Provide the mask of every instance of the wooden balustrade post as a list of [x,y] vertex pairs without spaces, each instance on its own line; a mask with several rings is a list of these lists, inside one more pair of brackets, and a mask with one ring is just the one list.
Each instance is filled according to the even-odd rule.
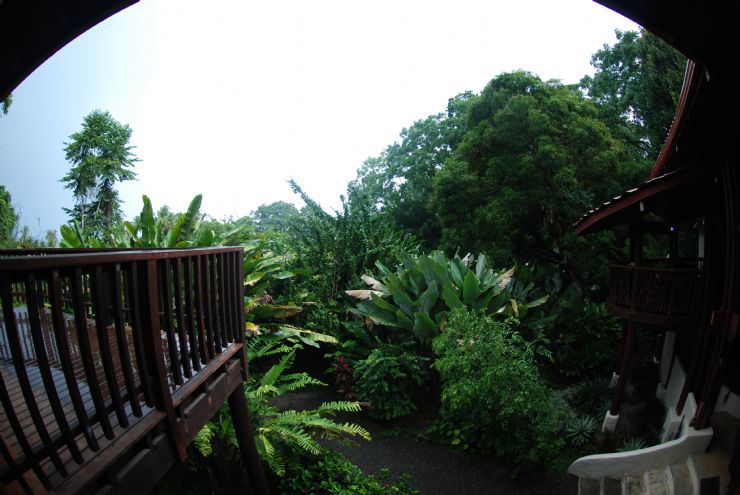
[[229,406],[243,462],[247,471],[252,488],[256,495],[270,495],[271,493],[264,470],[262,461],[258,453],[255,445],[253,428],[249,417],[249,413],[243,384],[240,384],[231,394],[228,399]]
[[142,271],[146,273],[139,280],[139,294],[141,298],[142,322],[142,329],[144,337],[144,348],[149,371],[155,374],[152,381],[155,407],[167,414],[167,420],[175,452],[181,462],[185,460],[187,444],[184,440],[182,432],[176,416],[168,381],[168,373],[165,365],[159,313],[157,260],[148,260],[142,263]]

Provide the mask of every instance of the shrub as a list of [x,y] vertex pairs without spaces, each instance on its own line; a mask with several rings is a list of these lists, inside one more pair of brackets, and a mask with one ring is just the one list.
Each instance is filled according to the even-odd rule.
[[418,491],[408,486],[407,481],[408,476],[402,476],[393,483],[364,474],[360,469],[338,453],[327,450],[317,457],[309,456],[298,449],[292,449],[286,452],[286,472],[280,481],[280,492],[284,495],[418,495]]
[[[620,337],[620,327],[619,322],[614,316],[610,315],[603,304],[587,303],[581,306],[580,301],[560,303],[559,314],[555,327],[559,333],[553,339],[556,345],[555,358],[557,371],[564,376],[571,378],[586,377],[609,372],[613,366],[614,358],[613,351],[616,347]],[[564,296],[563,301],[569,299]]]
[[377,349],[373,350],[367,358],[357,364],[354,373],[354,390],[358,400],[370,403],[369,416],[379,419],[389,420],[407,415],[416,408],[413,398],[427,381],[428,377],[428,365],[429,359],[408,352],[399,346],[390,344],[381,344]]
[[569,422],[566,428],[566,436],[572,445],[578,447],[582,446],[591,441],[594,435],[598,430],[598,423],[592,416],[580,416]]
[[453,442],[469,446],[513,462],[522,467],[531,467],[541,464],[554,456],[564,443],[560,432],[557,402],[552,391],[544,382],[535,363],[536,348],[511,328],[512,322],[500,322],[484,315],[458,310],[451,314],[444,333],[434,339],[433,349],[437,358],[435,366],[439,372],[442,384],[440,419],[441,423],[440,431],[451,433]]
[[574,407],[580,412],[587,415],[601,415],[609,408],[611,399],[614,393],[610,383],[611,379],[604,375],[596,375],[585,379],[576,385],[573,392],[571,401]]

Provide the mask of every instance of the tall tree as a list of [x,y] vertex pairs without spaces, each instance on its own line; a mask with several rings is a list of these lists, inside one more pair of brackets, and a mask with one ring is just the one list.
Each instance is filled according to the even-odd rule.
[[13,245],[14,236],[15,230],[19,217],[12,205],[12,199],[10,194],[3,185],[0,184],[0,247],[9,247]]
[[600,116],[610,127],[615,136],[624,141],[635,158],[654,161],[668,133],[677,104],[687,59],[672,47],[648,31],[642,29],[639,33],[634,31],[616,31],[617,42],[613,45],[606,45],[592,56],[591,64],[597,69],[594,75],[582,78],[581,87],[598,105]]
[[435,177],[433,202],[444,227],[443,245],[451,251],[458,248],[468,252],[485,252],[493,256],[494,263],[501,266],[523,260],[558,264],[576,282],[586,278],[600,246],[592,239],[586,245],[574,236],[571,225],[589,207],[621,190],[624,184],[620,179],[631,172],[634,166],[621,143],[612,137],[607,127],[599,120],[596,107],[577,90],[554,81],[545,82],[527,71],[497,75],[471,103],[468,112],[467,131],[458,147]]
[[299,215],[298,209],[292,204],[282,201],[279,201],[268,204],[261,205],[251,214],[256,225],[257,232],[286,232]]
[[132,131],[129,126],[118,122],[107,112],[96,110],[84,117],[81,131],[70,135],[70,143],[65,143],[65,157],[73,166],[61,180],[73,193],[75,200],[74,208],[65,210],[69,216],[79,224],[83,232],[99,239],[107,237],[121,229],[122,220],[121,201],[114,185],[118,182],[136,179],[136,173],[130,170],[139,159],[132,152],[133,147],[129,143]]
[[349,192],[363,190],[378,207],[393,218],[397,227],[415,235],[431,247],[435,247],[441,237],[441,227],[429,200],[432,194],[434,177],[460,141],[465,131],[465,110],[473,94],[467,91],[449,99],[446,112],[432,115],[400,131],[401,142],[390,145],[379,156],[367,159],[358,172],[358,178],[349,185]]

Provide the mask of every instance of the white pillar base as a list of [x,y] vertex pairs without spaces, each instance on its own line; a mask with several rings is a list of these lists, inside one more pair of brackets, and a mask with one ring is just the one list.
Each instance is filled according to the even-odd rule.
[[619,419],[619,414],[613,415],[607,410],[602,426],[602,432],[611,432],[615,430]]

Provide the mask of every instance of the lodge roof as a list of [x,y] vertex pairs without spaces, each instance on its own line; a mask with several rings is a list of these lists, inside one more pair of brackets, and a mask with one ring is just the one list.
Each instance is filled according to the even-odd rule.
[[62,1],[40,0],[0,0],[0,59],[2,63],[0,74],[0,101],[5,99],[23,80],[52,55],[68,43],[87,30],[114,14],[139,0],[68,0]]

